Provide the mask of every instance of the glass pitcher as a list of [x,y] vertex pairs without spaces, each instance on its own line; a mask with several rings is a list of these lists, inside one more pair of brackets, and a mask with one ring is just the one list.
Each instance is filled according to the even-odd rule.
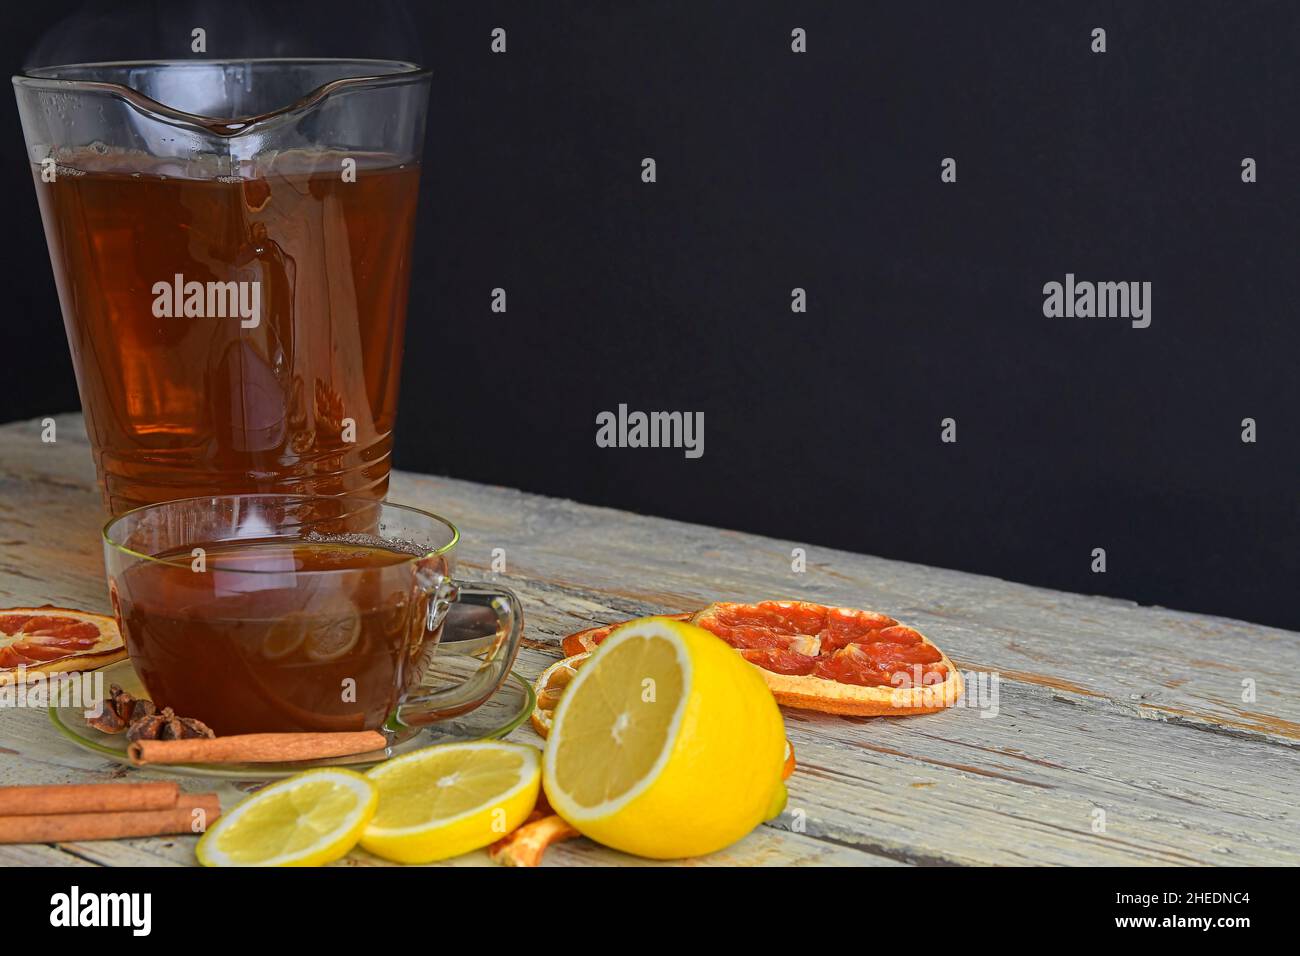
[[106,506],[115,515],[144,504],[208,494],[273,493],[385,496],[388,484],[430,73],[412,63],[374,60],[251,59],[83,64],[32,69],[13,80],[89,437]]

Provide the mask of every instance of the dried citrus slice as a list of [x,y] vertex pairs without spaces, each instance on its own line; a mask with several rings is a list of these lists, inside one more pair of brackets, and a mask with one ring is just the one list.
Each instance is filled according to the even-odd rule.
[[539,676],[534,685],[536,704],[530,720],[537,733],[544,738],[548,736],[552,724],[555,706],[559,703],[560,696],[576,674],[578,669],[590,658],[590,652],[583,652],[557,661],[546,668]]
[[549,812],[549,807],[546,812],[534,810],[520,827],[492,845],[489,850],[489,858],[500,865],[518,867],[535,867],[540,865],[545,852],[550,846],[581,836],[580,832],[568,824],[562,817]]
[[46,605],[36,608],[19,607],[0,610],[0,685],[16,681],[21,667],[25,681],[51,673],[94,669],[125,658],[126,650],[116,623],[108,616]]
[[[896,716],[936,712],[954,704],[962,691],[961,675],[943,652],[919,632],[879,612],[793,601],[766,601],[753,604],[715,603],[689,617],[690,621],[726,641],[760,671],[779,704],[841,715]],[[609,627],[585,631],[564,640],[584,636],[585,643],[599,644],[608,633]]]
[[779,704],[847,715],[898,715],[934,712],[954,704],[961,691],[961,676],[946,655],[916,630],[878,612],[792,601],[769,601],[752,604],[716,603],[693,615],[692,622],[730,643],[746,659],[758,666]]

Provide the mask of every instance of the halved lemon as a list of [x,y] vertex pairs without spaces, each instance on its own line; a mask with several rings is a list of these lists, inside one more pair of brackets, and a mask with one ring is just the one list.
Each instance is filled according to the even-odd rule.
[[362,775],[342,769],[318,769],[287,778],[258,791],[224,815],[201,837],[195,853],[204,866],[317,866],[342,858],[354,846],[377,808],[378,789]]
[[378,856],[402,863],[425,863],[457,856],[488,845],[520,826],[535,806],[540,786],[540,753],[533,747],[496,741],[440,744],[394,759],[371,770],[367,774],[380,793],[380,807],[361,838],[361,846]]
[[[530,718],[532,724],[539,736],[545,738],[549,735],[556,707],[565,690],[577,672],[590,658],[592,651],[579,653],[554,662],[542,671],[534,684],[536,704]],[[785,744],[782,779],[789,779],[796,766],[795,754],[788,739]]]
[[581,833],[608,846],[646,857],[668,859],[709,853],[732,844],[784,806],[785,733],[780,713],[761,676],[723,641],[693,625],[661,618],[646,618],[618,627],[571,679],[556,708],[543,761],[544,788],[552,808]]

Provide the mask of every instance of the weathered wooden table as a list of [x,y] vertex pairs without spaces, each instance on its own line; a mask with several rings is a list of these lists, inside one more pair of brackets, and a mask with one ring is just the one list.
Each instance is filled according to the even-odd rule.
[[[508,570],[500,578],[518,591],[527,612],[527,644],[515,669],[530,679],[558,655],[560,636],[583,627],[651,613],[696,609],[709,601],[791,597],[884,610],[932,636],[971,678],[997,672],[997,704],[910,718],[841,718],[791,710],[784,714],[798,760],[786,813],[733,847],[695,864],[1300,864],[1300,693],[1300,633],[1025,586],[983,577],[652,518],[461,481],[396,473],[389,498],[444,513],[461,525],[463,565],[487,571],[495,548],[503,548]],[[0,607],[42,603],[107,611],[98,533],[101,505],[80,417],[59,418],[56,444],[41,443],[39,422],[0,425]],[[43,710],[0,709],[0,784],[29,784],[150,778],[77,748],[54,732]],[[193,864],[193,837],[0,847],[0,864]],[[550,850],[550,865],[630,865],[642,862],[580,839]],[[225,806],[243,796],[239,786],[218,785]],[[792,572],[793,547],[807,550],[806,571]],[[382,864],[358,849],[345,864]],[[526,724],[513,739],[540,742]],[[454,862],[486,864],[482,852]]]

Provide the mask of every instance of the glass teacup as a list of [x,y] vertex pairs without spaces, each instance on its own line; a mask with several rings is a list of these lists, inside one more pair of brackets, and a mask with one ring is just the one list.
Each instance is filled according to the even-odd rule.
[[[338,731],[416,726],[462,714],[487,701],[509,673],[522,633],[522,607],[513,592],[493,585],[454,580],[457,529],[447,520],[418,509],[360,498],[286,495],[224,495],[150,504],[109,521],[103,530],[106,568],[114,610],[134,666],[156,705],[202,721],[220,735],[275,731]],[[468,678],[451,687],[421,687],[440,639],[448,609],[456,601],[479,604],[496,619],[496,632],[473,648],[480,663]]]

